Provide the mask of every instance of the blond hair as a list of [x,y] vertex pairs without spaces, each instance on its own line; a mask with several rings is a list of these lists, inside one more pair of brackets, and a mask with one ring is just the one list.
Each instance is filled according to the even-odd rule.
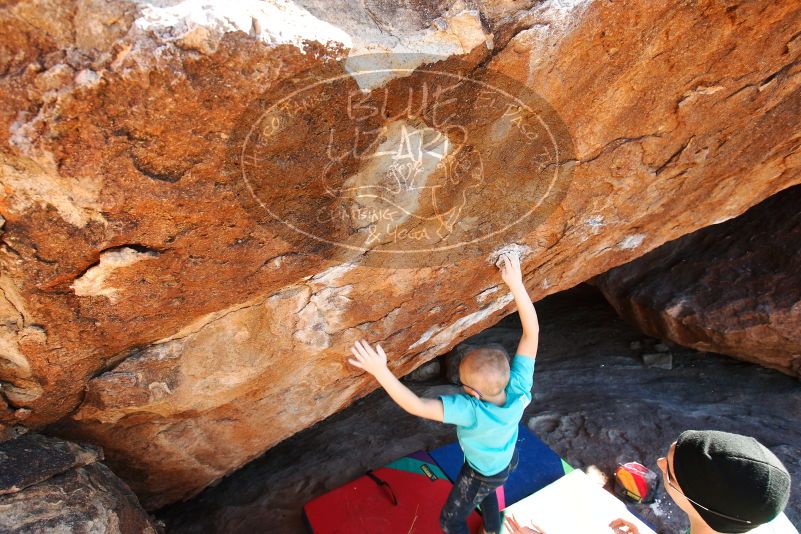
[[480,347],[469,351],[464,356],[459,365],[459,373],[463,381],[480,392],[483,396],[494,396],[500,394],[506,387],[509,381],[510,369],[506,351],[500,348],[488,347]]

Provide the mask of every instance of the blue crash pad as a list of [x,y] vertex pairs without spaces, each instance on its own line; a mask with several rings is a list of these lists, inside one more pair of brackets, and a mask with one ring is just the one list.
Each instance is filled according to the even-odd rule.
[[[518,465],[502,488],[499,488],[498,495],[499,504],[502,509],[515,503],[550,484],[574,469],[563,460],[547,445],[539,439],[524,426],[520,424],[517,445],[519,460]],[[464,462],[464,455],[457,441],[431,451],[430,455],[450,480],[454,482]]]

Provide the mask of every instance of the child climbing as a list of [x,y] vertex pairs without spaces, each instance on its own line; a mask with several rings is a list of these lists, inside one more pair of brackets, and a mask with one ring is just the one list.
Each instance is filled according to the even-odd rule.
[[515,445],[518,435],[518,425],[525,408],[531,401],[534,367],[539,335],[537,315],[523,283],[519,259],[516,254],[502,254],[499,260],[502,278],[514,296],[523,328],[523,333],[510,369],[506,353],[500,349],[476,348],[465,355],[459,366],[460,380],[464,393],[440,396],[437,400],[420,398],[397,379],[387,367],[387,357],[380,345],[373,348],[363,340],[357,341],[351,351],[354,357],[348,360],[351,364],[373,375],[397,404],[412,415],[456,425],[458,439],[465,456],[465,461],[443,508],[440,518],[441,527],[447,533],[468,533],[467,517],[480,503],[484,522],[484,530],[487,534],[498,533],[502,524],[495,490],[504,483],[517,463]]

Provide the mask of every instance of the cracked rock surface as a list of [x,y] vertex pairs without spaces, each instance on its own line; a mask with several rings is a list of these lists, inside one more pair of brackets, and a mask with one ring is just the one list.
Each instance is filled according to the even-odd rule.
[[[534,300],[575,285],[686,233],[737,215],[772,194],[801,181],[798,133],[801,122],[801,6],[792,0],[727,6],[714,2],[444,0],[340,2],[304,0],[150,2],[143,0],[13,0],[0,3],[0,292],[0,425],[40,427],[60,421],[51,431],[103,446],[109,463],[151,509],[189,497],[281,441],[370,393],[376,385],[343,364],[348,346],[361,337],[383,342],[397,374],[407,373],[508,314],[512,303],[487,255],[455,250],[434,266],[377,261],[382,244],[351,256],[323,243],[296,244],[248,206],[240,182],[227,166],[232,144],[250,107],[294,75],[341,60],[353,67],[359,54],[381,52],[443,57],[443,70],[457,60],[477,71],[494,70],[535,92],[561,118],[573,152],[556,167],[572,176],[545,211],[518,229],[516,245],[530,252],[523,261],[526,284]],[[314,226],[307,208],[326,201],[325,193],[302,180],[324,174],[326,125],[341,126],[342,109],[324,100],[306,103],[309,121],[277,139],[270,159],[278,183],[271,201]],[[481,198],[471,205],[469,225],[493,227],[521,197],[530,175],[524,166],[538,156],[513,143],[508,130],[488,128],[464,155],[488,154]],[[339,180],[377,180],[370,165],[350,161]],[[455,99],[458,114],[476,118],[486,109],[474,98]],[[404,79],[378,79],[358,89],[377,96],[386,86],[403,87]],[[426,132],[422,119],[413,124],[391,123],[394,130]],[[463,185],[453,183],[446,200],[455,204]]]

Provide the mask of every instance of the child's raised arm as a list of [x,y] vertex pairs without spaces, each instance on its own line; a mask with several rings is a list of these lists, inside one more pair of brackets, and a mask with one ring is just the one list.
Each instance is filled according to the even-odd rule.
[[420,398],[399,381],[387,367],[387,358],[381,346],[377,344],[374,350],[365,340],[358,340],[351,349],[354,358],[348,359],[349,363],[372,374],[389,395],[399,406],[410,414],[440,422],[444,420],[444,410],[442,401],[438,399],[430,399]]
[[523,333],[517,349],[517,354],[535,358],[538,347],[539,333],[539,325],[537,315],[523,282],[519,258],[516,254],[501,254],[500,259],[501,263],[500,268],[502,278],[511,291],[515,300],[522,325]]

